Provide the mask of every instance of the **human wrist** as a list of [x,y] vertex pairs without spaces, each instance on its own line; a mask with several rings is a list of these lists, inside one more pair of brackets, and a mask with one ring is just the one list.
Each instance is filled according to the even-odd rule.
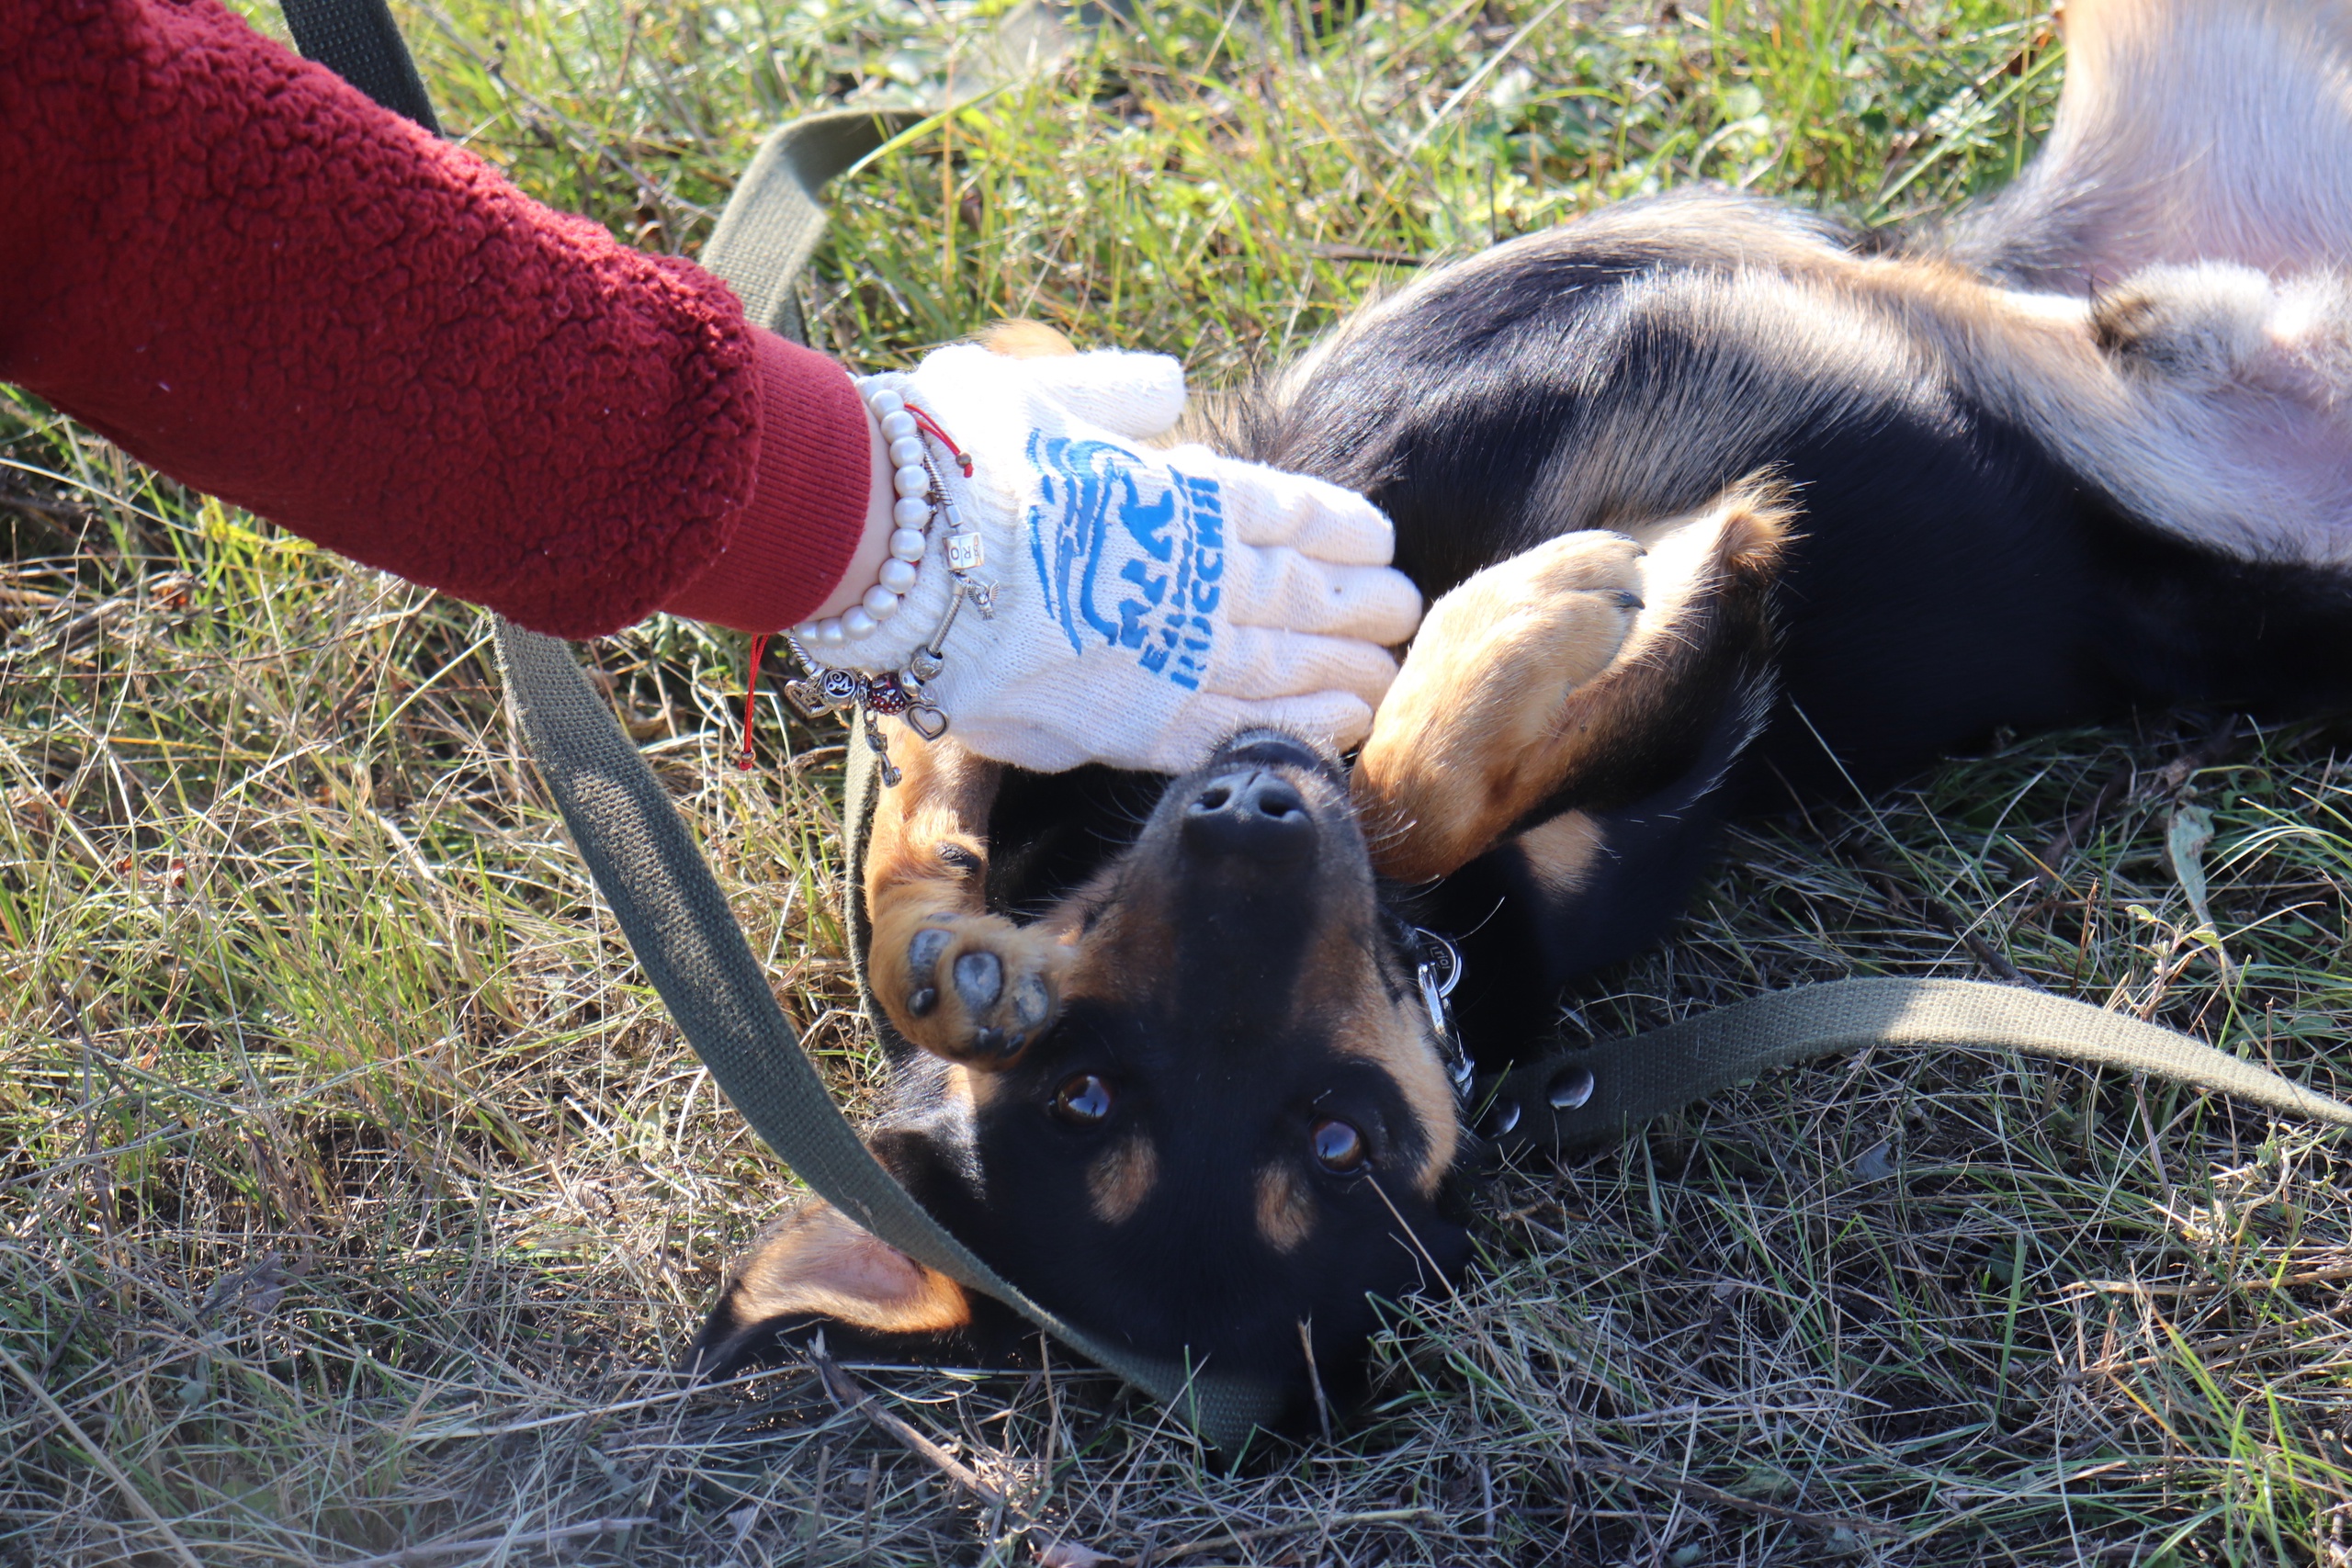
[[[823,665],[876,672],[904,671],[913,663],[925,679],[931,663],[915,656],[939,637],[959,573],[950,559],[949,536],[969,527],[971,495],[961,452],[952,441],[934,444],[940,427],[908,394],[903,375],[868,377],[857,382],[877,440],[875,491],[868,500],[868,530],[881,543],[872,565],[865,548],[830,598],[828,609],[789,628],[802,653]],[[914,422],[928,421],[929,435]],[[978,536],[963,533],[967,547]]]
[[838,616],[861,602],[865,592],[877,582],[882,564],[889,558],[889,539],[896,526],[892,509],[896,499],[887,443],[875,412],[861,395],[860,409],[866,429],[869,469],[863,525],[855,549],[827,599],[804,619],[814,620]]
[[695,578],[661,601],[660,609],[681,617],[753,633],[775,632],[807,615],[830,587],[853,574],[852,560],[864,547],[874,468],[871,424],[855,385],[840,364],[772,333],[751,328],[759,412],[758,447],[752,488],[737,511],[725,548]]

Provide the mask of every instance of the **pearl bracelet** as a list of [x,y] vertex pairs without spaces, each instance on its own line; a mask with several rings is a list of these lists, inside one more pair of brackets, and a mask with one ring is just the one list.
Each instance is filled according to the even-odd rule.
[[[813,720],[830,714],[899,718],[926,740],[936,740],[948,729],[948,716],[925,688],[945,667],[944,643],[967,601],[983,620],[994,618],[994,585],[978,574],[985,561],[981,535],[960,520],[955,501],[933,468],[925,437],[937,440],[968,479],[975,462],[931,417],[879,377],[857,383],[888,441],[896,493],[889,558],[859,604],[839,616],[804,622],[785,635],[807,675],[786,682],[786,697],[803,716]],[[913,648],[901,670],[863,670],[833,661],[847,645],[864,641],[898,613],[918,579],[934,522],[946,518],[945,565],[951,576],[947,601],[931,634]],[[879,728],[869,721],[865,731],[886,786],[900,779]]]
[[877,582],[866,590],[859,603],[839,615],[807,621],[794,628],[794,636],[808,649],[831,650],[865,639],[899,612],[904,595],[914,587],[929,542],[929,529],[936,510],[931,498],[935,488],[917,417],[907,409],[903,397],[876,378],[859,383],[860,390],[879,423],[893,470],[893,529],[888,543],[889,556],[879,570]]

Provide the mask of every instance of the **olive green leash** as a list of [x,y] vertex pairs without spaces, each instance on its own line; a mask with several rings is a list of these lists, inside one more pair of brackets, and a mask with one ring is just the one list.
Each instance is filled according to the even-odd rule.
[[[1278,1392],[1251,1382],[1140,1357],[1064,1322],[994,1273],[915,1202],[859,1142],[797,1043],[707,865],[660,783],[561,642],[500,621],[495,637],[515,720],[596,886],[682,1032],[739,1111],[808,1187],[909,1256],[1011,1307],[1040,1329],[1170,1405],[1212,1446],[1234,1453],[1277,1414]],[[1771,1066],[1867,1044],[2007,1050],[2169,1078],[2316,1122],[2352,1126],[2352,1108],[2177,1033],[2086,1005],[2014,988],[1954,980],[1873,979],[1805,987],[1732,1006],[1644,1036],[1602,1043],[1521,1067],[1480,1090],[1491,1143],[1503,1149],[1599,1143]],[[793,287],[824,231],[818,194],[827,181],[927,117],[916,112],[842,110],[808,117],[779,129],[761,149],[724,210],[702,260],[737,289],[752,321],[797,338],[802,331]],[[382,0],[284,0],[299,46],[395,111],[438,129]],[[877,788],[868,748],[852,744],[846,812],[850,934],[862,999],[876,1032],[892,1038],[864,976],[870,932],[863,898],[863,854]]]
[[1948,979],[1881,977],[1804,985],[1716,1010],[1651,1032],[1550,1055],[1481,1087],[1482,1125],[1494,1144],[1506,1149],[1532,1145],[1571,1148],[1619,1139],[1645,1122],[1775,1067],[1864,1046],[1992,1049],[2165,1078],[2233,1097],[2278,1113],[2338,1126],[2352,1125],[2352,1107],[2301,1087],[2263,1066],[2236,1058],[2176,1032],[2086,1003],[2008,986]]

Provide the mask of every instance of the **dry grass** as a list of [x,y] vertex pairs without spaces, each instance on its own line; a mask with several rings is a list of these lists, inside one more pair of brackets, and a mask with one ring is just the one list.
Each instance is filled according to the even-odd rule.
[[[1486,1261],[1458,1296],[1411,1304],[1381,1345],[1374,1406],[1349,1431],[1221,1474],[1155,1410],[1058,1358],[1043,1376],[866,1370],[859,1377],[1007,1500],[978,1505],[796,1371],[689,1394],[659,1370],[697,1319],[727,1256],[788,1190],[660,1016],[514,750],[473,613],[345,566],[160,480],[28,399],[0,423],[0,1560],[28,1563],[1021,1562],[1055,1540],[1155,1563],[2345,1562],[2352,1341],[2334,1314],[2352,1258],[2331,1144],[2181,1092],[1996,1059],[1876,1055],[1775,1076],[1583,1164],[1497,1174],[1484,1195]],[[1509,3],[1412,9],[1170,9],[874,167],[853,187],[810,302],[827,342],[888,362],[1005,310],[1184,354],[1211,383],[1302,340],[1384,275],[1351,256],[1454,250],[1695,173],[1818,196],[1873,220],[1932,211],[2010,171],[2046,116],[2058,65],[2038,11],[2002,0],[1687,8]],[[1615,1030],[1810,977],[1998,970],[2188,1027],[2324,1086],[2352,1005],[2343,880],[2352,872],[2352,793],[2324,730],[2217,739],[2200,719],[2022,741],[1883,800],[1750,829],[1673,945],[1585,988],[1574,1022]],[[939,85],[977,21],[896,5],[469,4],[402,9],[446,118],[535,190],[655,246],[693,249],[760,126],[845,85]],[[665,622],[585,649],[699,829],[788,1009],[853,1102],[875,1068],[850,1018],[836,915],[830,739],[787,728],[763,773],[724,767],[739,649]],[[2165,849],[2183,811],[2208,811],[2209,923]]]

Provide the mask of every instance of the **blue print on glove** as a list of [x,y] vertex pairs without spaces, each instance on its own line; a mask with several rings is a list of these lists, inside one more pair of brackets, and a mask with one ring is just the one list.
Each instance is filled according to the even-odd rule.
[[1029,438],[1028,456],[1041,475],[1040,497],[1028,514],[1033,559],[1047,607],[1080,655],[1093,643],[1131,650],[1141,667],[1185,689],[1197,689],[1207,670],[1224,565],[1221,498],[1216,481],[1153,466],[1120,446],[1035,432]]

